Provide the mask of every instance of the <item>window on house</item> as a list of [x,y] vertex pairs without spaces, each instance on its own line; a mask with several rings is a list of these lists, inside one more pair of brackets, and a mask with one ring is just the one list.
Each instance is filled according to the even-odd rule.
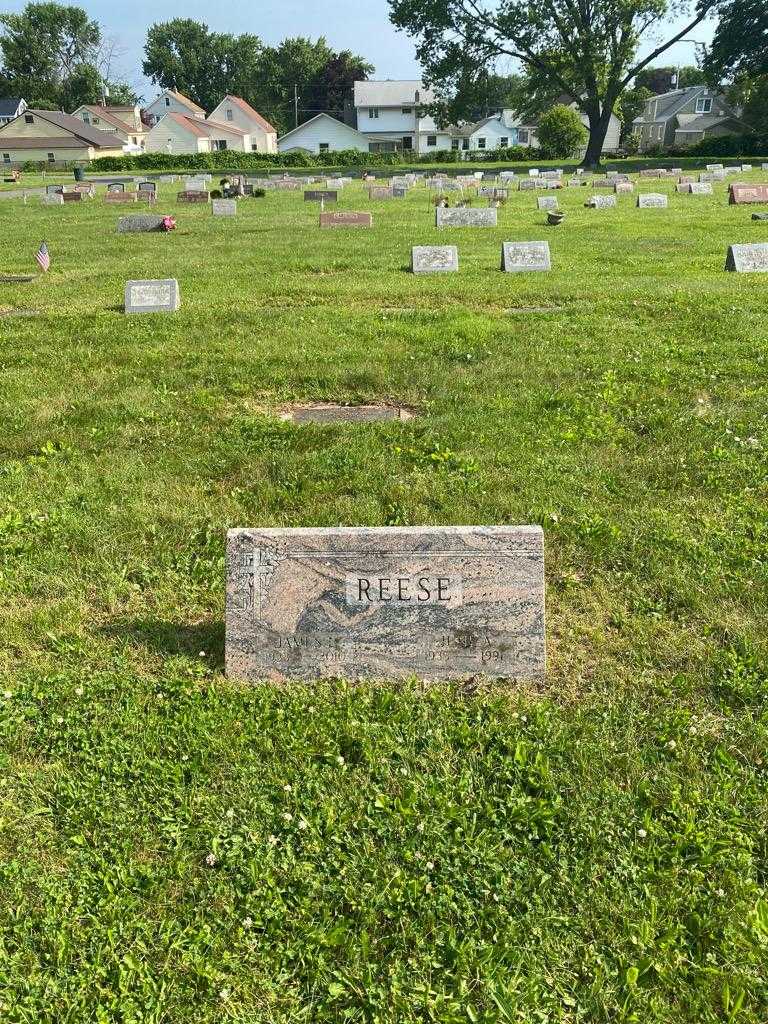
[[329,152],[330,147],[329,143],[325,142],[321,142],[319,145],[319,152],[323,153],[325,152]]
[[233,119],[233,112],[231,109],[227,109],[226,112],[226,117],[227,121],[231,122]]
[[402,146],[403,150],[409,151],[413,149],[413,140],[411,136],[407,136],[402,138]]
[[219,139],[217,140],[213,140],[213,147],[214,151],[223,151],[227,149],[227,141]]
[[10,155],[9,153],[3,153],[3,162],[6,164],[10,164],[11,160]]
[[500,137],[499,144],[500,148],[508,148],[509,144],[509,137]]
[[256,143],[252,143],[252,151],[256,152],[257,150],[258,152],[258,147]]
[[90,122],[90,115],[86,112],[84,112],[82,116],[84,123],[89,124]]
[[55,161],[55,154],[51,152],[50,151],[47,155],[48,162],[50,163],[54,163]]
[[524,145],[529,145],[529,134],[528,130],[524,129],[520,129],[518,133],[518,140],[519,144]]
[[93,120],[93,124],[98,124],[100,123],[100,119],[98,117],[94,117]]
[[402,115],[411,115],[412,113],[412,107],[408,106],[403,106],[401,110]]
[[165,97],[165,106],[168,107],[170,106],[170,99],[169,97]]
[[486,150],[486,138],[480,136],[477,140],[478,149],[482,150]]
[[427,147],[435,147],[437,144],[437,135],[427,135]]
[[26,114],[25,117],[25,123],[30,124],[34,124],[34,118],[31,114]]
[[461,141],[461,147],[463,151],[469,150],[469,139],[464,137]]
[[451,142],[451,149],[455,151],[459,149],[460,141],[459,139],[452,139]]
[[696,102],[696,113],[703,114],[707,114],[711,112],[712,108],[712,98],[708,97],[699,97]]
[[369,119],[378,119],[379,115],[379,108],[375,107],[371,107],[369,110]]

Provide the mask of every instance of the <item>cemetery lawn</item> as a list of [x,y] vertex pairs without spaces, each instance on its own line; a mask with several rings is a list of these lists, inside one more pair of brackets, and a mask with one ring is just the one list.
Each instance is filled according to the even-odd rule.
[[[0,1013],[3,1024],[187,1024],[322,1022],[765,1024],[768,1002],[768,275],[723,272],[728,243],[768,240],[750,207],[728,207],[723,183],[712,198],[675,195],[667,182],[642,181],[641,190],[670,192],[669,210],[636,210],[634,196],[620,196],[618,210],[584,210],[585,188],[558,192],[567,222],[550,230],[532,192],[513,193],[494,230],[437,230],[424,188],[401,200],[370,203],[359,184],[344,190],[339,209],[374,211],[374,230],[318,230],[316,206],[289,192],[240,203],[237,219],[213,219],[207,206],[177,206],[170,186],[156,209],[177,215],[176,233],[117,236],[116,220],[136,207],[0,202],[1,273],[31,273],[41,238],[51,249],[52,271],[28,284],[0,284]],[[446,686],[246,686],[223,678],[224,530],[233,526],[434,524],[540,524],[545,528],[549,659],[547,686],[468,691]],[[278,418],[285,402],[401,402],[420,411],[418,419],[374,425],[295,426]],[[178,277],[183,307],[173,315],[126,317],[121,310],[126,279]],[[502,240],[549,240],[551,274],[500,274]],[[460,273],[416,278],[407,272],[411,244],[458,244]]]

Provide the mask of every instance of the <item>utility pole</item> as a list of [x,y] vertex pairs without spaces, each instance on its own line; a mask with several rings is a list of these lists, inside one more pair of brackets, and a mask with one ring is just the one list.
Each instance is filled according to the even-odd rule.
[[298,89],[297,85],[294,85],[294,99],[295,127],[298,127]]

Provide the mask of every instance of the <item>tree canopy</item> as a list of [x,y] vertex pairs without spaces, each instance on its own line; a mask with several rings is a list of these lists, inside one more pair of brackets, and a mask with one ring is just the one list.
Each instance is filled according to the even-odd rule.
[[[613,110],[620,96],[640,71],[652,64],[676,42],[686,37],[715,7],[717,0],[698,0],[695,8],[675,0],[600,0],[599,4],[576,0],[491,0],[484,6],[480,0],[390,0],[391,20],[417,41],[417,54],[429,83],[460,104],[462,90],[501,57],[517,61],[540,93],[558,91],[577,103],[588,117],[590,133],[585,164],[598,165]],[[668,35],[641,58],[637,56],[641,45],[651,33],[658,37],[665,22],[680,21],[681,14],[685,19],[681,28],[668,28]]]
[[30,3],[19,13],[0,14],[0,92],[23,97],[30,106],[71,110],[83,103],[99,102],[104,86],[112,93],[137,99],[126,84],[109,80],[105,69],[112,51],[102,35],[101,27],[80,7],[52,3]]
[[374,68],[362,58],[348,51],[335,52],[322,36],[315,41],[302,37],[287,38],[276,46],[265,46],[257,36],[246,34],[238,36],[211,31],[208,26],[190,19],[174,19],[168,22],[153,25],[149,30],[145,47],[144,73],[160,87],[177,89],[210,112],[227,93],[240,96],[261,112],[282,132],[294,127],[297,114],[300,123],[322,110],[341,118],[344,113],[344,104],[354,81],[367,78]]
[[768,3],[764,0],[726,0],[720,10],[720,17],[712,44],[704,61],[704,69],[711,81],[748,76],[758,76],[768,74]]

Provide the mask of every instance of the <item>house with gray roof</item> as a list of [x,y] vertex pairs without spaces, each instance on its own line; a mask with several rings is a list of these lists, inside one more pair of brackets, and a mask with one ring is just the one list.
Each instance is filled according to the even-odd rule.
[[24,99],[17,97],[0,97],[0,125],[8,123],[23,113],[27,108],[27,104]]
[[652,147],[686,146],[695,144],[709,137],[743,133],[748,129],[738,116],[738,111],[727,102],[723,95],[708,87],[699,85],[651,97],[642,113],[633,123],[635,136],[641,152]]

